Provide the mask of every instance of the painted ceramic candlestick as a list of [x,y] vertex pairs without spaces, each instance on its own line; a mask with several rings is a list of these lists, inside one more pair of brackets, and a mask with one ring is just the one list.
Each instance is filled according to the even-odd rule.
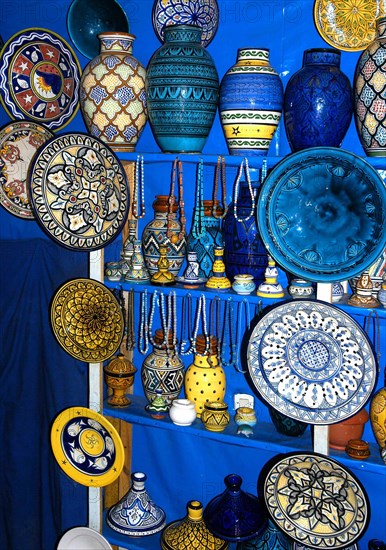
[[225,271],[225,265],[223,259],[224,251],[224,247],[214,247],[214,256],[215,260],[212,267],[213,275],[209,278],[205,284],[206,288],[213,289],[220,291],[225,291],[231,288],[231,282],[227,277]]
[[133,251],[129,268],[124,277],[125,281],[132,284],[144,284],[150,282],[150,276],[145,264],[142,252],[142,241],[135,239],[133,242]]
[[268,255],[268,265],[265,271],[265,280],[258,288],[256,294],[261,297],[276,298],[280,298],[284,297],[284,291],[281,284],[277,282],[278,272],[275,261]]
[[173,273],[169,272],[170,264],[167,255],[168,248],[166,244],[159,244],[159,250],[160,256],[157,265],[158,270],[151,276],[151,283],[155,285],[165,286],[172,285],[176,284],[176,279]]

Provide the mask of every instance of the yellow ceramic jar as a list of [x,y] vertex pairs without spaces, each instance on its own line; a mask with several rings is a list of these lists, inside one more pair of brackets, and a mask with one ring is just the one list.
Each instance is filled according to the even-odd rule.
[[224,400],[226,388],[226,380],[225,373],[219,362],[217,351],[217,338],[211,335],[210,340],[209,349],[205,355],[205,345],[206,341],[204,335],[198,335],[196,341],[196,352],[193,363],[188,367],[185,374],[184,383],[185,394],[186,398],[195,403],[196,412],[198,417],[201,417],[205,403],[216,401],[221,402]]
[[230,415],[228,411],[228,407],[226,403],[222,402],[215,401],[213,402],[208,402],[204,404],[204,409],[201,416],[201,419],[206,429],[213,432],[222,432],[228,425],[230,421]]
[[372,428],[377,442],[379,446],[381,451],[384,450],[386,451],[386,387],[383,387],[376,393],[372,399],[370,409],[370,419]]

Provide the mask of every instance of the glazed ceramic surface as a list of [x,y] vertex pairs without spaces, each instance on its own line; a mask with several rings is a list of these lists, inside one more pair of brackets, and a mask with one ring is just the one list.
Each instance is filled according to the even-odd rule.
[[367,525],[368,515],[368,506],[367,495],[359,482],[349,470],[333,459],[312,453],[307,454],[293,453],[280,458],[267,474],[264,483],[264,496],[268,511],[276,524],[292,538],[301,543],[312,548],[343,548],[355,542],[361,535]]
[[124,448],[123,443],[118,433],[113,426],[105,417],[90,409],[83,407],[71,407],[60,413],[54,420],[51,431],[51,446],[58,464],[69,477],[77,482],[90,487],[100,487],[108,485],[118,478],[123,468],[124,460]]
[[129,32],[129,23],[125,12],[119,3],[114,0],[107,1],[103,0],[73,0],[69,8],[67,15],[67,27],[69,35],[76,48],[87,58],[92,59],[98,55],[99,51],[99,43],[98,36],[100,33],[112,31],[117,32]]
[[377,20],[377,36],[361,55],[358,61],[354,77],[354,113],[357,131],[361,143],[366,155],[384,157],[386,153],[386,100],[384,91],[386,83],[386,72],[385,68],[386,58],[386,16]]
[[145,126],[147,118],[147,101],[145,87],[146,69],[132,54],[132,45],[136,36],[127,33],[109,32],[99,34],[100,44],[100,53],[85,68],[81,79],[80,92],[80,105],[85,122],[90,134],[106,143],[115,151],[134,151],[138,140]]
[[44,231],[62,246],[76,250],[89,251],[101,248],[117,237],[127,218],[129,207],[129,191],[124,170],[120,162],[112,151],[99,140],[88,135],[77,133],[59,135],[45,143],[33,160],[29,185],[30,198],[34,214]]
[[376,361],[366,334],[350,316],[336,307],[323,302],[302,300],[283,303],[273,308],[260,318],[253,330],[248,344],[247,357],[249,373],[256,390],[267,403],[280,412],[292,418],[311,424],[331,424],[348,418],[364,406],[371,394],[376,380]]
[[76,527],[66,532],[61,538],[57,546],[57,550],[112,550],[112,548],[108,541],[98,532],[88,527]]
[[216,34],[219,22],[219,8],[216,0],[155,0],[153,6],[152,17],[153,27],[156,34],[160,41],[164,42],[164,27],[171,25],[178,25],[182,24],[195,25],[199,26],[202,30],[201,44],[205,47],[210,43]]
[[86,362],[101,362],[110,358],[118,349],[122,340],[124,328],[124,321],[120,306],[112,292],[101,283],[91,279],[75,279],[63,284],[56,292],[52,300],[51,309],[51,325],[56,339],[66,352],[77,359]]
[[236,64],[227,71],[221,82],[220,88],[219,109],[221,124],[230,154],[247,156],[252,155],[267,155],[270,144],[278,126],[282,115],[283,99],[283,85],[277,72],[270,64],[270,50],[261,48],[242,48],[238,50]]
[[289,155],[276,165],[264,181],[258,201],[257,215],[260,232],[269,254],[285,269],[301,278],[318,282],[333,282],[347,279],[361,273],[381,256],[386,244],[386,187],[375,169],[363,159],[343,149],[324,147],[316,147]]
[[[310,547],[300,543],[294,541],[291,547],[292,549],[293,550],[310,550]],[[358,550],[358,548],[357,544],[353,544],[346,547],[345,546],[345,550]]]
[[292,544],[287,536],[279,529],[276,526],[271,520],[268,520],[268,524],[265,530],[258,536],[248,541],[239,543],[237,545],[236,550],[291,550]]
[[219,81],[217,71],[213,60],[210,54],[201,44],[201,37],[202,31],[199,27],[191,25],[171,25],[164,28],[165,43],[154,53],[149,62],[147,70],[146,87],[148,106],[148,114],[153,134],[158,145],[163,152],[182,152],[193,153],[201,152],[205,144],[215,118],[217,107],[219,91]]
[[81,69],[78,61],[73,51],[63,38],[50,30],[39,29],[26,29],[16,34],[7,41],[1,53],[0,66],[0,97],[6,111],[12,119],[28,119],[45,125],[52,130],[57,130],[62,128],[71,121],[78,109],[78,105]]
[[42,125],[29,121],[25,120],[10,123],[4,126],[0,131],[0,203],[7,211],[16,216],[23,219],[35,219],[28,196],[27,191],[27,173],[33,157],[40,146],[53,137],[53,133],[47,128]]
[[287,137],[292,151],[296,151],[317,146],[326,146],[339,147],[349,127],[353,111],[353,100],[351,84],[349,79],[340,69],[341,52],[337,50],[326,48],[316,48],[304,51],[303,67],[291,76],[285,89],[284,102],[284,120]]
[[364,49],[375,37],[376,20],[382,13],[384,5],[384,0],[315,0],[314,7],[314,18],[317,29],[322,38],[329,44],[342,50],[351,51],[356,51]]

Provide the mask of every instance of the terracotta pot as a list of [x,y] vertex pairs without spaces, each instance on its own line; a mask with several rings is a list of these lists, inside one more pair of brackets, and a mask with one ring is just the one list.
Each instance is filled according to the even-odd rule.
[[359,412],[342,422],[330,425],[329,432],[329,446],[334,449],[341,450],[345,450],[349,440],[356,439],[361,440],[363,433],[365,424],[369,418],[369,414],[365,409],[361,409]]

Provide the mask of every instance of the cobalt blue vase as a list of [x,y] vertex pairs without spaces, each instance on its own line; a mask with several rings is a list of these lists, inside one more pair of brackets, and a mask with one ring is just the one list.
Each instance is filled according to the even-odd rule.
[[292,550],[292,540],[288,537],[270,520],[268,520],[268,524],[265,530],[258,536],[245,542],[238,543],[236,549],[237,550]]
[[[247,273],[253,275],[254,282],[258,285],[265,280],[265,270],[268,264],[268,256],[257,226],[255,212],[247,219],[251,212],[253,206],[249,186],[245,180],[241,180],[239,184],[239,190],[238,197],[234,197],[229,206],[223,222],[224,252],[224,259],[227,276],[233,281],[235,275]],[[254,175],[255,170],[250,170],[251,176],[251,185],[254,196],[256,200],[260,183]],[[234,205],[236,198],[236,210],[237,218],[236,220]]]
[[304,51],[303,67],[291,77],[286,87],[284,97],[284,123],[289,144],[293,152],[311,147],[322,146],[340,147],[351,121],[353,112],[353,94],[350,80],[340,69],[340,51],[330,48],[317,48]]
[[219,78],[214,62],[211,56],[201,44],[202,29],[198,26],[188,25],[171,25],[164,28],[164,36],[165,42],[153,55],[148,64],[146,84],[148,116],[155,140],[162,151],[176,153],[182,152],[195,153],[201,152],[205,144],[215,118],[218,101],[219,89]]

